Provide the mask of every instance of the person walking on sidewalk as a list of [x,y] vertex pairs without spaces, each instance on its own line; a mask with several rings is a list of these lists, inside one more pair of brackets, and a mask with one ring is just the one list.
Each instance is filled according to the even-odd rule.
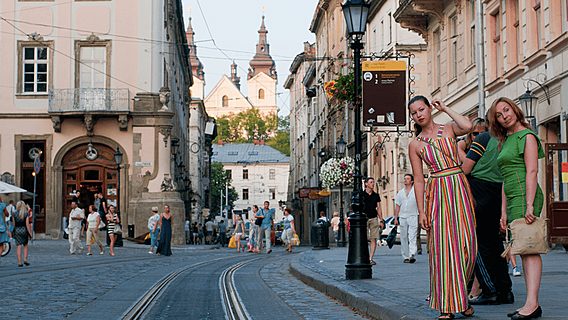
[[235,226],[234,233],[236,245],[236,248],[237,252],[243,251],[244,253],[244,247],[241,243],[241,238],[244,234],[245,230],[245,226],[240,215],[236,214],[234,215],[235,219]]
[[[473,316],[474,310],[468,303],[467,283],[473,275],[477,251],[473,200],[467,179],[460,167],[456,136],[465,134],[472,129],[472,123],[467,117],[459,114],[438,100],[434,100],[431,104],[424,96],[416,96],[409,101],[409,111],[415,123],[417,138],[409,143],[409,155],[414,177],[423,177],[423,161],[427,164],[430,174],[426,187],[423,179],[416,179],[414,185],[420,224],[426,230],[430,232],[429,250],[430,282],[430,307],[440,312],[439,319],[452,319],[455,313],[460,312],[465,316]],[[432,105],[441,113],[445,113],[454,121],[444,126],[434,123],[432,116]]]
[[81,244],[80,237],[82,226],[82,222],[85,218],[83,209],[79,208],[76,202],[72,200],[71,207],[72,209],[69,215],[69,223],[68,227],[69,233],[68,241],[70,245],[70,254],[75,254],[79,249],[82,253],[84,249]]
[[107,210],[106,220],[107,218],[107,233],[109,237],[110,241],[110,243],[109,252],[110,256],[115,256],[114,249],[115,244],[116,242],[117,236],[114,232],[115,230],[115,226],[120,223],[120,219],[117,214],[116,214],[114,205],[109,205]]
[[[504,180],[503,186],[502,213],[500,221],[502,231],[506,232],[507,224],[516,219],[524,219],[527,224],[532,224],[541,213],[544,201],[544,195],[538,183],[538,159],[545,157],[540,139],[531,129],[521,109],[510,99],[503,97],[495,100],[488,112],[491,133],[499,140],[501,148],[497,161],[499,168]],[[521,256],[527,294],[525,304],[519,309],[507,315],[514,319],[533,319],[542,316],[542,309],[539,303],[539,294],[542,272],[542,260],[540,254],[529,254]]]
[[296,233],[295,227],[294,218],[291,213],[293,211],[288,207],[284,209],[284,217],[283,219],[284,229],[281,236],[282,240],[287,246],[287,252],[292,253],[292,247],[293,243],[292,243],[294,236]]
[[340,218],[339,217],[339,212],[335,211],[333,214],[333,216],[330,222],[334,236],[334,239],[336,243],[338,240],[338,235]]
[[[16,212],[12,216],[12,224],[14,227],[13,237],[16,245],[16,253],[17,257],[18,267],[22,267],[24,265],[29,266],[28,257],[29,250],[28,249],[28,240],[30,239],[32,232],[29,210],[28,206],[22,201],[18,201],[16,205]],[[23,265],[22,262],[22,246],[23,248]]]
[[257,219],[257,215],[259,211],[259,209],[257,205],[253,205],[252,212],[253,212],[252,217],[250,220],[249,232],[248,251],[249,252],[257,252],[256,246],[256,242],[259,226],[256,221]]
[[153,206],[151,210],[152,210],[152,215],[148,220],[148,226],[150,234],[150,248],[148,254],[152,254],[157,250],[158,244],[158,238],[160,231],[160,229],[158,223],[160,216],[158,212],[159,210],[157,206]]
[[262,251],[263,237],[266,238],[266,253],[269,254],[272,252],[271,245],[271,232],[273,220],[275,209],[269,207],[270,205],[269,201],[265,201],[263,208],[259,210],[257,217],[262,218],[262,222],[259,231],[259,236],[257,242],[257,248],[258,252]]
[[[475,138],[462,162],[462,169],[468,178],[472,194],[475,199],[476,232],[478,247],[478,253],[475,266],[475,274],[481,290],[481,294],[470,300],[470,304],[475,305],[498,304],[510,304],[514,302],[514,296],[512,290],[512,282],[509,276],[507,262],[501,255],[504,250],[503,243],[500,237],[500,223],[502,198],[501,193],[503,179],[500,173],[497,163],[497,157],[499,153],[499,142],[486,131],[484,126],[479,125],[470,135]],[[478,119],[477,123],[483,124],[485,122]]]
[[219,235],[219,241],[222,248],[227,243],[226,239],[227,226],[224,221],[223,219],[218,223]]
[[171,248],[172,228],[174,221],[173,215],[171,214],[169,205],[164,205],[164,212],[161,214],[158,226],[159,226],[160,230],[160,239],[158,247],[156,253],[167,256],[171,256],[172,254]]
[[86,235],[87,253],[88,256],[92,256],[91,247],[94,244],[98,244],[100,251],[100,255],[104,255],[104,250],[102,242],[98,239],[98,234],[101,221],[100,216],[96,209],[94,205],[89,205],[88,210],[89,210],[89,214],[87,218],[87,231]]
[[416,242],[418,219],[418,212],[414,189],[414,177],[410,174],[406,173],[404,177],[404,187],[396,194],[395,202],[394,223],[399,226],[400,230],[401,253],[402,253],[404,263],[414,263],[417,249]]
[[375,185],[375,180],[371,177],[367,177],[365,180],[365,190],[363,194],[364,212],[368,218],[367,225],[368,240],[370,243],[370,265],[377,265],[373,258],[377,247],[377,241],[380,237],[381,228],[385,228],[385,222],[382,216],[382,210],[380,204],[380,196],[374,191]]

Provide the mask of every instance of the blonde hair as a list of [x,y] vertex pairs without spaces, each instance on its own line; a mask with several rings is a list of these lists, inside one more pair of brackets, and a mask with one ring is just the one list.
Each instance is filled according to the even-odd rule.
[[16,210],[18,213],[19,220],[23,220],[25,216],[25,213],[28,212],[28,207],[25,202],[20,200],[20,201],[17,202],[16,206]]
[[335,211],[333,214],[334,218],[336,216],[339,216],[339,212]]

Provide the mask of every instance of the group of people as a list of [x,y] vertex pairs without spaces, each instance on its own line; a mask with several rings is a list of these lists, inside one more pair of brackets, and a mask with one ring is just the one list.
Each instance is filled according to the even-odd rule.
[[[506,232],[508,223],[523,217],[527,224],[533,223],[543,208],[543,193],[537,182],[538,161],[544,154],[540,139],[531,129],[518,105],[509,98],[500,98],[494,101],[487,114],[489,133],[484,126],[474,126],[470,120],[447,107],[439,100],[430,101],[421,95],[410,100],[408,107],[416,128],[416,139],[409,144],[409,152],[413,175],[405,176],[405,186],[397,196],[395,216],[398,224],[406,231],[401,233],[403,256],[411,262],[413,249],[414,217],[402,214],[407,211],[417,212],[420,226],[429,232],[428,240],[430,273],[430,307],[440,311],[439,319],[453,319],[455,312],[469,318],[475,313],[472,305],[487,304],[510,304],[515,302],[506,260],[500,256],[503,251],[502,233]],[[511,319],[537,319],[543,314],[538,298],[542,268],[542,260],[539,254],[521,255],[527,292],[526,300],[522,307],[508,314]],[[374,224],[383,222],[380,207],[374,206],[381,200],[366,191],[365,210],[370,218],[369,225],[370,231]],[[448,115],[453,121],[445,125],[434,123],[432,115],[433,108]],[[468,300],[468,286],[475,276],[482,293],[476,298]],[[456,138],[469,134],[470,143],[469,150],[460,149]],[[424,182],[423,162],[429,168],[428,181]],[[365,183],[366,190],[373,188],[368,179]],[[375,250],[371,240],[371,260]],[[413,195],[417,201],[407,201]]]
[[0,197],[0,212],[2,216],[0,220],[0,244],[3,245],[13,239],[16,245],[16,254],[18,267],[29,266],[30,264],[28,260],[28,243],[32,236],[32,210],[25,202],[20,200],[14,206],[14,201],[10,200],[7,206]]

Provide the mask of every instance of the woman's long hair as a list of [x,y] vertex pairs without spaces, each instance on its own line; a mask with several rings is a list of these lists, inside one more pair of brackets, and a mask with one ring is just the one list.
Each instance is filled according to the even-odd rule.
[[[418,96],[414,96],[408,103],[408,106],[407,106],[409,109],[411,105],[416,102],[421,101],[429,107],[431,107],[431,105],[428,99],[425,97],[421,95],[416,95]],[[416,123],[414,123],[415,135],[418,136],[422,131],[422,127]]]
[[520,107],[512,100],[508,98],[504,97],[500,97],[495,100],[492,104],[488,112],[487,117],[489,124],[490,133],[499,140],[501,145],[507,137],[507,129],[500,125],[497,119],[496,109],[496,105],[501,102],[507,103],[511,107],[517,118],[520,123],[526,128],[530,128],[530,126],[526,119],[524,114]]
[[19,220],[24,220],[25,214],[26,213],[28,212],[28,207],[25,202],[20,200],[20,201],[17,202],[16,206],[16,210],[18,213]]

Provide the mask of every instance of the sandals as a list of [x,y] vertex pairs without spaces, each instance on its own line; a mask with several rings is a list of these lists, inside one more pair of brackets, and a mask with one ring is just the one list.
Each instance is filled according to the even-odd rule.
[[439,317],[436,319],[443,320],[450,319],[454,319],[454,314],[450,313],[441,313]]
[[472,317],[474,315],[475,311],[473,307],[472,306],[468,306],[468,308],[464,311],[460,313],[465,317]]

